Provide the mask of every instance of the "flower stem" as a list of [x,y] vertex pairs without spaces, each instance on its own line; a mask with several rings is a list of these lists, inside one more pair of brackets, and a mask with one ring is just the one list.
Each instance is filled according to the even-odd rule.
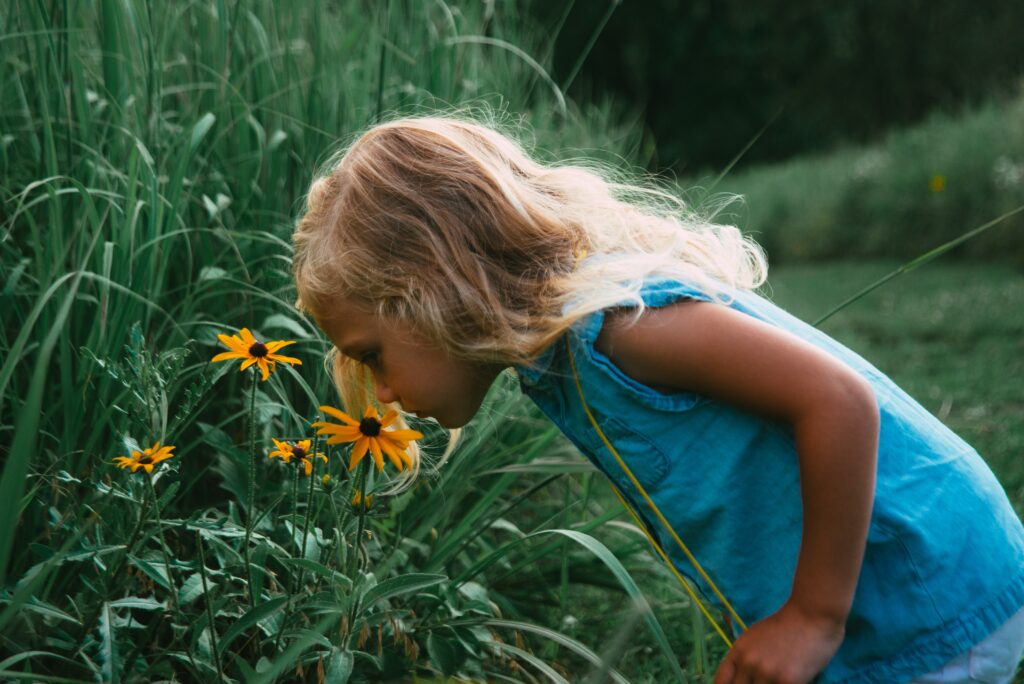
[[150,491],[150,497],[153,502],[153,510],[157,525],[158,536],[167,574],[170,596],[172,605],[176,613],[180,614],[180,608],[178,604],[176,587],[171,566],[169,550],[166,543],[163,533],[159,507],[159,502],[156,495],[151,475],[147,473],[146,478],[147,486]]
[[[310,519],[312,516],[314,488],[316,472],[316,455],[319,444],[319,435],[315,435],[314,439],[312,452],[309,456],[311,467],[309,478],[309,485],[307,497],[302,536],[302,548],[300,552],[300,557],[305,558],[308,536]],[[298,576],[302,577],[303,574],[301,570]]]
[[293,468],[292,497],[292,516],[291,521],[294,526],[298,518],[298,491],[299,471],[299,467],[296,463]]
[[117,583],[119,574],[123,569],[126,562],[131,553],[136,542],[137,542],[146,519],[151,499],[151,494],[152,488],[146,488],[145,497],[142,503],[136,525],[128,541],[124,552],[119,559],[116,567],[110,574],[113,584]]
[[356,475],[353,491],[359,493],[360,505],[353,505],[353,512],[357,519],[357,531],[352,549],[347,560],[347,576],[354,581],[354,574],[357,569],[358,560],[361,555],[359,550],[362,544],[362,535],[364,530],[366,509],[362,502],[365,500],[365,489],[367,477],[367,469],[370,465],[370,460],[365,458],[364,465],[359,470]]
[[255,517],[255,505],[256,451],[255,402],[258,378],[257,371],[253,368],[252,375],[252,385],[249,409],[250,428],[249,433],[249,461],[248,484],[248,496],[246,520],[246,531],[243,548],[243,555],[247,584],[247,591],[250,607],[255,607],[255,600],[250,559],[250,543]]
[[217,670],[219,682],[224,683],[223,673],[221,667],[220,655],[212,609],[212,601],[209,592],[209,588],[207,579],[205,555],[204,547],[200,530],[196,530],[196,541],[200,559],[200,572],[203,589],[204,599],[207,615],[214,661]]

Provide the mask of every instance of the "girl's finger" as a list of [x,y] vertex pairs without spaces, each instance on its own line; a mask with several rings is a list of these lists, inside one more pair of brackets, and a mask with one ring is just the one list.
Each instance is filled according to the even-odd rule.
[[736,668],[730,656],[728,654],[726,657],[721,663],[716,673],[713,684],[733,684],[736,673]]

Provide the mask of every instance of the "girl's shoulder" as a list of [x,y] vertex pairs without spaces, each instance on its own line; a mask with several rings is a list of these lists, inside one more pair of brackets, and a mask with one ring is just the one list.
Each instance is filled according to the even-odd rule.
[[638,317],[632,310],[617,308],[607,310],[593,347],[633,380],[665,394],[686,392],[716,399],[770,418],[795,421],[824,402],[848,401],[854,406],[862,406],[866,412],[875,411],[873,391],[868,383],[845,363],[793,333],[728,306],[685,298],[654,308],[647,308]]

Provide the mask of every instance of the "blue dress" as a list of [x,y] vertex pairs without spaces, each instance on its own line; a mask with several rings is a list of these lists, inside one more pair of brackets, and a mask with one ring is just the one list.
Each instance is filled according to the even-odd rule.
[[[788,331],[832,354],[871,383],[881,412],[875,497],[864,559],[842,645],[820,677],[820,682],[887,683],[905,681],[934,670],[984,638],[1024,605],[1024,530],[999,483],[976,452],[872,365],[839,343],[752,292],[732,291],[729,307]],[[649,495],[748,626],[780,609],[790,594],[802,534],[802,508],[797,457],[792,427],[692,393],[662,394],[627,376],[593,346],[604,320],[603,310],[583,318],[567,333],[584,393],[596,420]],[[521,388],[550,420],[617,486],[679,570],[715,605],[713,595],[651,512],[600,439],[582,408],[563,339],[547,348],[532,365],[518,367]],[[648,307],[660,307],[681,299],[710,300],[702,291],[676,280],[658,279],[646,281],[639,294]]]

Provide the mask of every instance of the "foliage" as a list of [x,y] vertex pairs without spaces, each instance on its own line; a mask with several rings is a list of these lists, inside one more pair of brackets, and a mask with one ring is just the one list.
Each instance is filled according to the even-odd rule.
[[[536,143],[560,156],[632,157],[637,135],[608,104],[579,112],[547,75],[536,37],[508,5],[428,3],[227,2],[151,3],[138,0],[50,3],[22,0],[0,8],[4,49],[0,117],[0,455],[0,550],[0,678],[76,681],[371,681],[413,676],[562,679],[592,670],[609,674],[617,654],[601,650],[602,634],[560,628],[573,590],[591,591],[611,606],[632,605],[665,670],[682,676],[663,630],[632,576],[656,571],[631,525],[602,529],[619,511],[590,515],[588,475],[555,432],[499,386],[489,412],[445,466],[399,498],[374,496],[371,507],[352,507],[353,484],[339,449],[308,478],[267,455],[271,439],[309,439],[317,405],[334,402],[320,362],[329,345],[295,307],[290,275],[290,226],[315,169],[336,146],[382,115],[463,102],[495,111],[499,119],[532,123]],[[258,384],[231,364],[210,365],[219,334],[246,326],[261,339],[288,336],[303,367],[285,367]],[[157,442],[176,446],[174,457],[134,474],[114,467],[112,458]],[[426,423],[426,453],[435,457],[445,448],[445,436]],[[558,482],[573,496],[544,496]]]
[[579,96],[587,90],[612,93],[643,106],[656,156],[650,168],[669,168],[686,176],[725,166],[768,121],[775,119],[768,134],[746,155],[746,162],[761,164],[806,154],[819,154],[842,143],[862,143],[920,121],[935,109],[955,110],[965,103],[977,103],[1013,89],[1024,71],[1024,44],[1016,35],[1024,20],[1024,7],[1013,0],[992,0],[981,5],[952,0],[904,0],[900,2],[825,3],[808,1],[764,0],[753,4],[742,0],[559,2],[530,2],[531,12],[547,25],[556,26],[566,11],[568,19],[559,35],[553,72],[561,84],[576,67],[577,57],[607,13],[612,13],[569,93]]
[[[758,167],[726,176],[714,190],[744,195],[745,202],[731,219],[763,245],[774,263],[845,257],[880,257],[909,259],[959,236],[973,228],[1021,206],[1024,195],[1024,96],[1005,103],[993,102],[957,117],[937,115],[922,124],[893,134],[875,144]],[[1024,265],[1024,214],[1017,214],[956,249],[960,256],[1004,260]]]

